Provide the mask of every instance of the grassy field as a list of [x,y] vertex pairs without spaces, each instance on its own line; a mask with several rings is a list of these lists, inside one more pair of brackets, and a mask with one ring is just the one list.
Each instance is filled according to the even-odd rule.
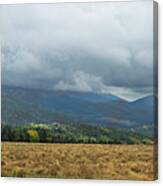
[[10,143],[6,142],[2,144],[2,176],[25,177],[42,177],[65,178],[70,178],[103,179],[125,179],[148,180],[154,180],[154,174],[153,153],[154,147],[151,145],[112,145],[78,144],[58,144],[24,143]]

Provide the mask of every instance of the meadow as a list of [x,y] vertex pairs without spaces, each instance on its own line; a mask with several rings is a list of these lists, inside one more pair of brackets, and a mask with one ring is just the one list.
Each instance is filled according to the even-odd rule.
[[147,180],[151,180],[155,179],[154,162],[154,146],[142,144],[138,145],[129,145],[99,144],[58,144],[36,143],[26,143],[6,142],[2,142],[2,171],[1,173],[3,177],[34,177],[57,178],[63,178],[96,179],[124,179]]

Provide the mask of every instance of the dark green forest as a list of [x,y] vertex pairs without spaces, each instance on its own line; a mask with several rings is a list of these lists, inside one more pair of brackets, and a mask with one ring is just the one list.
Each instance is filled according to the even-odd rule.
[[153,139],[154,139],[153,135],[148,131],[152,131],[151,130],[148,125],[145,125],[140,128],[129,129],[125,128],[121,129],[117,129],[99,126],[93,126],[85,124],[58,124],[60,123],[52,124],[36,124],[32,123],[27,125],[18,126],[14,126],[3,124],[1,128],[2,132],[1,139],[2,137],[2,141],[26,142],[30,142],[63,143],[83,143],[106,144],[150,144],[154,143]]

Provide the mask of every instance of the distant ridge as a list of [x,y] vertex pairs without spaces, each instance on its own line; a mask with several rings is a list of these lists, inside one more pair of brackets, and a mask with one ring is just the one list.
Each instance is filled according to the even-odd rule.
[[110,94],[109,95],[89,92],[59,91],[45,90],[25,88],[9,86],[2,86],[2,122],[14,125],[15,124],[26,124],[32,122],[43,123],[47,123],[60,122],[67,123],[71,122],[78,123],[87,123],[93,125],[102,125],[111,127],[115,128],[120,127],[131,127],[144,124],[153,124],[154,120],[153,115],[154,110],[153,106],[154,98],[153,96],[148,96],[135,101],[131,102],[126,101],[114,95]]

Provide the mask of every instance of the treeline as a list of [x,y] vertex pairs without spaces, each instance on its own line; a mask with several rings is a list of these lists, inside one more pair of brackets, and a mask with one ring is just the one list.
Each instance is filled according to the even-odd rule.
[[110,129],[112,128],[94,126],[82,124],[32,124],[20,126],[14,126],[2,124],[1,130],[2,136],[1,134],[2,141],[31,142],[64,143],[83,143],[106,144],[150,144],[154,143],[152,138],[128,129]]

